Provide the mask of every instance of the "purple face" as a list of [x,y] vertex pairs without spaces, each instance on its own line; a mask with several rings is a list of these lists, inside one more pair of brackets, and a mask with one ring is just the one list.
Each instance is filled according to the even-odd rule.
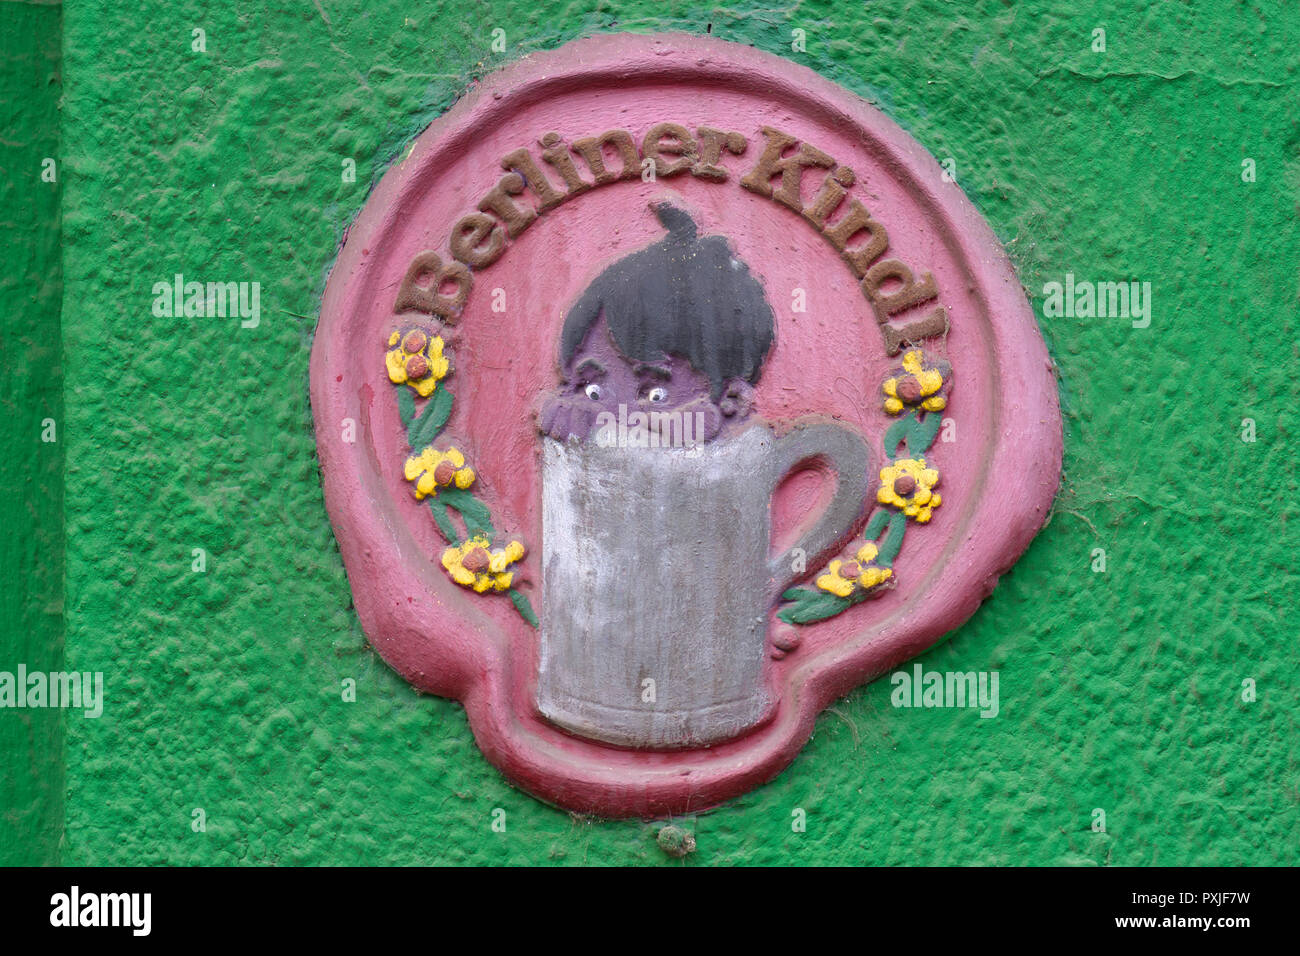
[[752,404],[752,388],[740,379],[728,382],[718,403],[711,400],[711,380],[682,357],[671,355],[650,363],[630,360],[617,349],[603,316],[593,325],[564,372],[564,382],[541,410],[541,431],[558,440],[587,437],[602,411],[619,418],[621,405],[625,416],[634,412],[677,412],[702,415],[704,441],[716,437],[726,423],[743,418]]
[[700,399],[709,399],[710,385],[708,377],[694,369],[687,360],[677,356],[667,356],[662,361],[644,363],[630,361],[618,351],[602,317],[594,326],[570,364],[565,388],[575,397],[585,398],[595,414],[605,410],[617,415],[621,403],[629,411],[674,411]]

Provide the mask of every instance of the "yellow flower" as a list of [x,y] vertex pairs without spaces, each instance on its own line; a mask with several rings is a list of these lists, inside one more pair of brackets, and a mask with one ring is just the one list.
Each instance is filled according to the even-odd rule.
[[883,382],[882,389],[886,397],[884,407],[887,414],[898,415],[907,407],[918,407],[928,412],[938,412],[946,407],[946,394],[951,374],[951,364],[940,360],[927,361],[922,350],[917,349],[905,353],[901,367],[894,370],[890,377]]
[[436,495],[438,487],[446,487],[454,482],[457,488],[466,489],[474,483],[476,476],[472,468],[466,466],[463,454],[454,447],[439,451],[430,446],[418,454],[408,457],[405,463],[404,473],[406,480],[415,482],[414,492],[417,500],[429,495]]
[[441,562],[453,580],[459,585],[471,588],[480,594],[488,590],[504,591],[510,588],[513,578],[511,567],[525,555],[525,547],[518,541],[512,541],[503,548],[493,551],[486,536],[479,535],[468,540],[462,545],[448,547],[443,553]]
[[407,384],[422,397],[427,397],[435,390],[437,383],[447,375],[450,369],[450,361],[444,353],[444,342],[440,336],[430,336],[419,328],[401,332],[395,331],[390,335],[385,362],[390,381],[396,384]]
[[881,485],[877,493],[878,502],[901,510],[907,517],[922,523],[930,521],[932,509],[940,507],[942,497],[932,489],[939,483],[939,471],[928,467],[924,457],[916,459],[900,459],[882,469],[880,473]]
[[829,563],[828,571],[816,579],[817,587],[843,598],[849,597],[856,591],[869,591],[877,588],[892,577],[892,569],[881,567],[873,562],[879,551],[873,543],[866,543],[857,551],[853,560],[834,560]]

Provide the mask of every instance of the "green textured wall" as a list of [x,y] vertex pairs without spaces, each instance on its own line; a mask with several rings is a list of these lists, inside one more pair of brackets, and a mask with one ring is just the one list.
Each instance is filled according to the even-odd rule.
[[[778,780],[716,811],[682,820],[699,838],[691,863],[1295,864],[1300,818],[1295,598],[1297,381],[1300,9],[1293,3],[1065,3],[736,3],[710,11],[689,3],[405,2],[196,3],[71,0],[63,5],[62,169],[65,618],[67,666],[105,672],[108,702],[102,719],[64,718],[62,756],[21,793],[62,815],[61,836],[28,813],[0,856],[71,863],[665,863],[651,824],[577,819],[513,790],[476,751],[459,704],[416,695],[364,644],[322,502],[307,392],[308,354],[323,281],[345,228],[392,157],[476,78],[508,59],[598,30],[707,32],[794,58],[873,101],[940,158],[953,157],[959,182],[1007,246],[1041,316],[1043,283],[1065,278],[1150,281],[1155,304],[1149,329],[1118,319],[1041,319],[1059,369],[1067,438],[1063,488],[1048,527],[971,621],[921,660],[927,668],[1000,671],[1001,713],[892,709],[887,681],[858,690],[820,718],[814,739]],[[151,286],[174,275],[262,283],[262,324],[153,318]],[[5,364],[49,359],[6,343]],[[14,712],[0,712],[0,741],[15,739]],[[356,678],[358,701],[341,702],[340,679]],[[191,572],[192,548],[207,549],[207,573]],[[341,182],[340,162],[356,159],[358,183]],[[507,53],[489,51],[494,27],[506,30]],[[808,811],[807,833],[791,832],[794,807]],[[207,53],[191,53],[192,29],[205,30]],[[807,52],[791,52],[793,28],[807,31]],[[496,807],[507,810],[507,832],[489,828]],[[1106,833],[1092,832],[1093,808],[1106,810]],[[1106,53],[1091,51],[1093,29],[1106,30]],[[1105,574],[1090,568],[1097,547],[1108,554]],[[1255,420],[1256,442],[1242,441],[1243,418]],[[1255,160],[1256,182],[1242,182],[1244,158]],[[1256,681],[1257,700],[1242,700],[1242,680]],[[201,806],[207,832],[190,827]]]
[[[63,653],[63,589],[64,557],[63,446],[58,439],[63,418],[59,309],[61,300],[59,134],[61,11],[58,6],[0,3],[0,225],[0,434],[0,671],[14,672],[20,661],[32,670],[60,670]],[[49,861],[57,854],[63,814],[63,724],[57,710],[0,710],[0,863]],[[54,160],[52,183],[46,175],[48,160]]]

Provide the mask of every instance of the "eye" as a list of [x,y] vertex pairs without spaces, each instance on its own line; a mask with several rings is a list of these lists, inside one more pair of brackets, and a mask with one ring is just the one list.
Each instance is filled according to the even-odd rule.
[[668,397],[666,389],[662,387],[657,386],[650,389],[646,394],[646,399],[652,403],[662,403],[666,401]]
[[587,397],[593,401],[599,401],[602,395],[602,391],[598,383],[591,383],[586,385],[584,391]]

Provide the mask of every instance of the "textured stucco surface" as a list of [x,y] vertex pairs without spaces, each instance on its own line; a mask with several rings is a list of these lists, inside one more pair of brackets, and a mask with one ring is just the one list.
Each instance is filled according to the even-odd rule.
[[[1160,3],[1125,13],[1100,3],[954,4],[938,1],[732,6],[711,12],[683,3],[298,3],[285,10],[152,0],[134,6],[75,0],[64,5],[63,191],[67,665],[106,673],[107,709],[100,720],[67,719],[61,861],[72,863],[663,863],[651,824],[574,819],[511,788],[476,751],[459,704],[416,695],[366,647],[322,502],[307,393],[308,353],[323,280],[345,227],[390,159],[474,78],[507,59],[599,29],[704,31],[795,58],[875,102],[937,156],[954,158],[959,182],[1007,246],[1041,317],[1043,282],[1065,278],[1151,281],[1155,304],[1149,329],[1118,319],[1041,319],[1059,368],[1067,437],[1063,488],[1050,524],[973,620],[920,660],[928,669],[1000,671],[1001,712],[892,709],[887,681],[858,690],[821,717],[814,739],[778,780],[716,811],[679,821],[697,834],[693,863],[991,863],[1180,864],[1295,863],[1300,836],[1295,624],[1297,226],[1300,12],[1291,4]],[[179,272],[193,278],[262,283],[262,324],[153,318],[151,286]],[[340,182],[340,161],[355,158],[358,183]],[[192,548],[207,549],[207,573],[191,573]],[[193,28],[206,30],[207,53],[190,53]],[[494,27],[506,30],[507,53],[490,52]],[[342,679],[357,680],[356,703],[339,699]],[[1095,27],[1106,29],[1107,53],[1090,52]],[[791,832],[793,809],[807,810],[807,833]],[[1106,810],[1107,833],[1090,831],[1094,807]],[[793,28],[807,31],[807,52],[790,51]],[[1107,572],[1089,569],[1095,547],[1107,550]],[[1255,159],[1257,182],[1242,183],[1241,161]],[[1242,679],[1257,681],[1258,700],[1241,700]],[[491,830],[493,808],[506,810],[506,833]],[[206,833],[191,830],[193,808],[206,811]],[[1246,417],[1256,421],[1256,442],[1240,440]]]

